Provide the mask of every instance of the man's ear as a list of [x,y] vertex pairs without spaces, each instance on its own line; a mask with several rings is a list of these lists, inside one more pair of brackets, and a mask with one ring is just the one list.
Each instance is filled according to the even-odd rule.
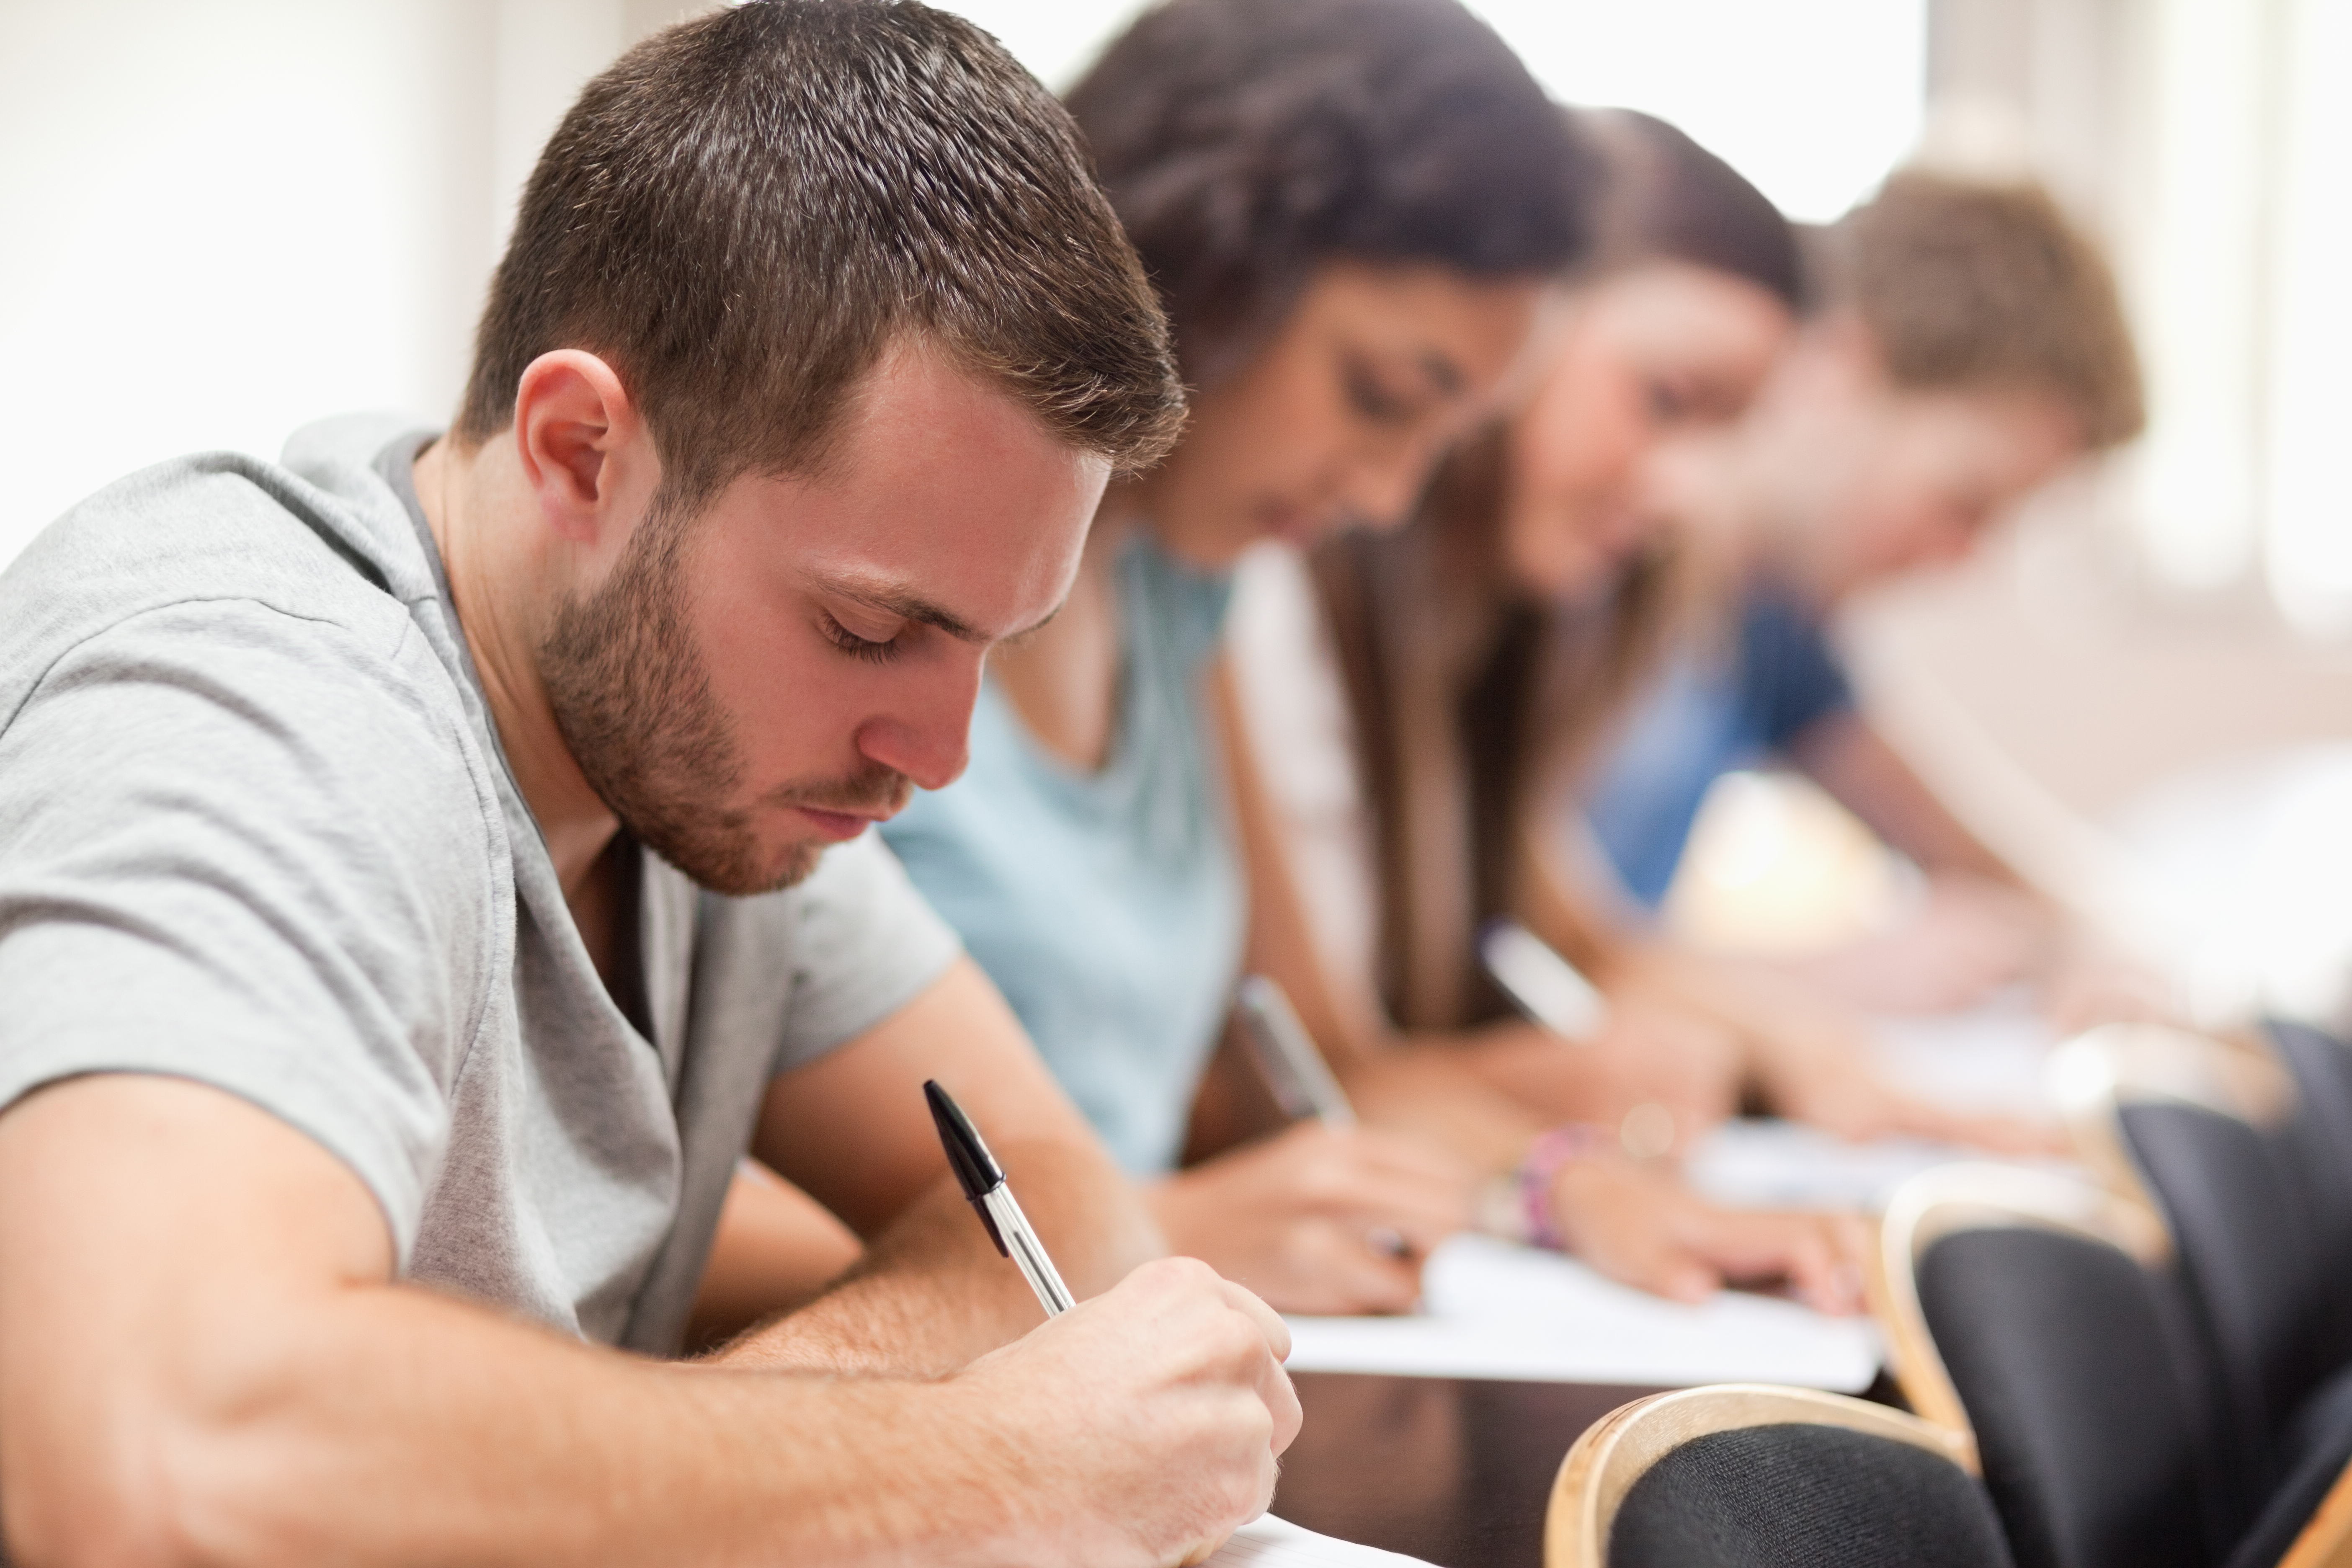
[[617,374],[606,362],[583,350],[560,350],[542,354],[525,369],[519,383],[512,431],[520,468],[550,530],[571,543],[591,548],[614,542],[614,530],[625,531],[643,513],[659,481],[658,463],[645,425]]

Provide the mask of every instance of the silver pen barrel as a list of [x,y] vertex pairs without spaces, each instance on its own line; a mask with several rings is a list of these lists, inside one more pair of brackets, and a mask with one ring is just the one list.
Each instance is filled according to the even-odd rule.
[[1001,1183],[982,1196],[1012,1258],[1028,1281],[1049,1317],[1070,1310],[1076,1301],[1049,1257],[1045,1253],[1008,1184]]

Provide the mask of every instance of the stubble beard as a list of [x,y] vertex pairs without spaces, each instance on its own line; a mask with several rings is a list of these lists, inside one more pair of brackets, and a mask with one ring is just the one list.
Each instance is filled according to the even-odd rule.
[[[732,724],[719,707],[684,621],[681,577],[688,522],[657,500],[610,580],[592,595],[567,599],[557,610],[539,650],[540,670],[558,728],[591,786],[633,836],[697,883],[720,894],[748,897],[795,885],[815,870],[825,845],[803,838],[778,851],[762,848],[751,812],[735,805],[746,771]],[[911,786],[893,770],[876,768],[850,779],[777,789],[760,803],[862,811],[903,805]]]

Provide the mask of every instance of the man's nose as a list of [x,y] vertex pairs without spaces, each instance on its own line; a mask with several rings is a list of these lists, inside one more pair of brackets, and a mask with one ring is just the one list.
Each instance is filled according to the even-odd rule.
[[968,672],[929,678],[887,712],[868,719],[857,731],[856,748],[868,760],[903,774],[922,789],[942,789],[960,776],[968,765],[970,725],[980,686],[980,664],[976,658]]

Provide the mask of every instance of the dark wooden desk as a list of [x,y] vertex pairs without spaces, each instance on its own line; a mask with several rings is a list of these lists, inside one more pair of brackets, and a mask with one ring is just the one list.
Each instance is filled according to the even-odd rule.
[[1331,1373],[1299,1373],[1294,1377],[1307,1420],[1286,1458],[1274,1508],[1282,1517],[1312,1530],[1424,1559],[1441,1568],[1541,1568],[1543,1523],[1549,1490],[1561,1459],[1582,1431],[1620,1405],[1659,1390],[1615,1385],[1497,1382]]
[[[1461,1380],[1318,1373],[1293,1373],[1306,1415],[1306,1426],[1285,1458],[1273,1510],[1293,1522],[1329,1535],[1418,1557],[1444,1568],[1541,1568],[1544,1520],[1551,1486],[1566,1452],[1586,1429],[1621,1405],[1664,1390],[1648,1386]],[[1892,1379],[1884,1373],[1860,1397],[1907,1409]]]

